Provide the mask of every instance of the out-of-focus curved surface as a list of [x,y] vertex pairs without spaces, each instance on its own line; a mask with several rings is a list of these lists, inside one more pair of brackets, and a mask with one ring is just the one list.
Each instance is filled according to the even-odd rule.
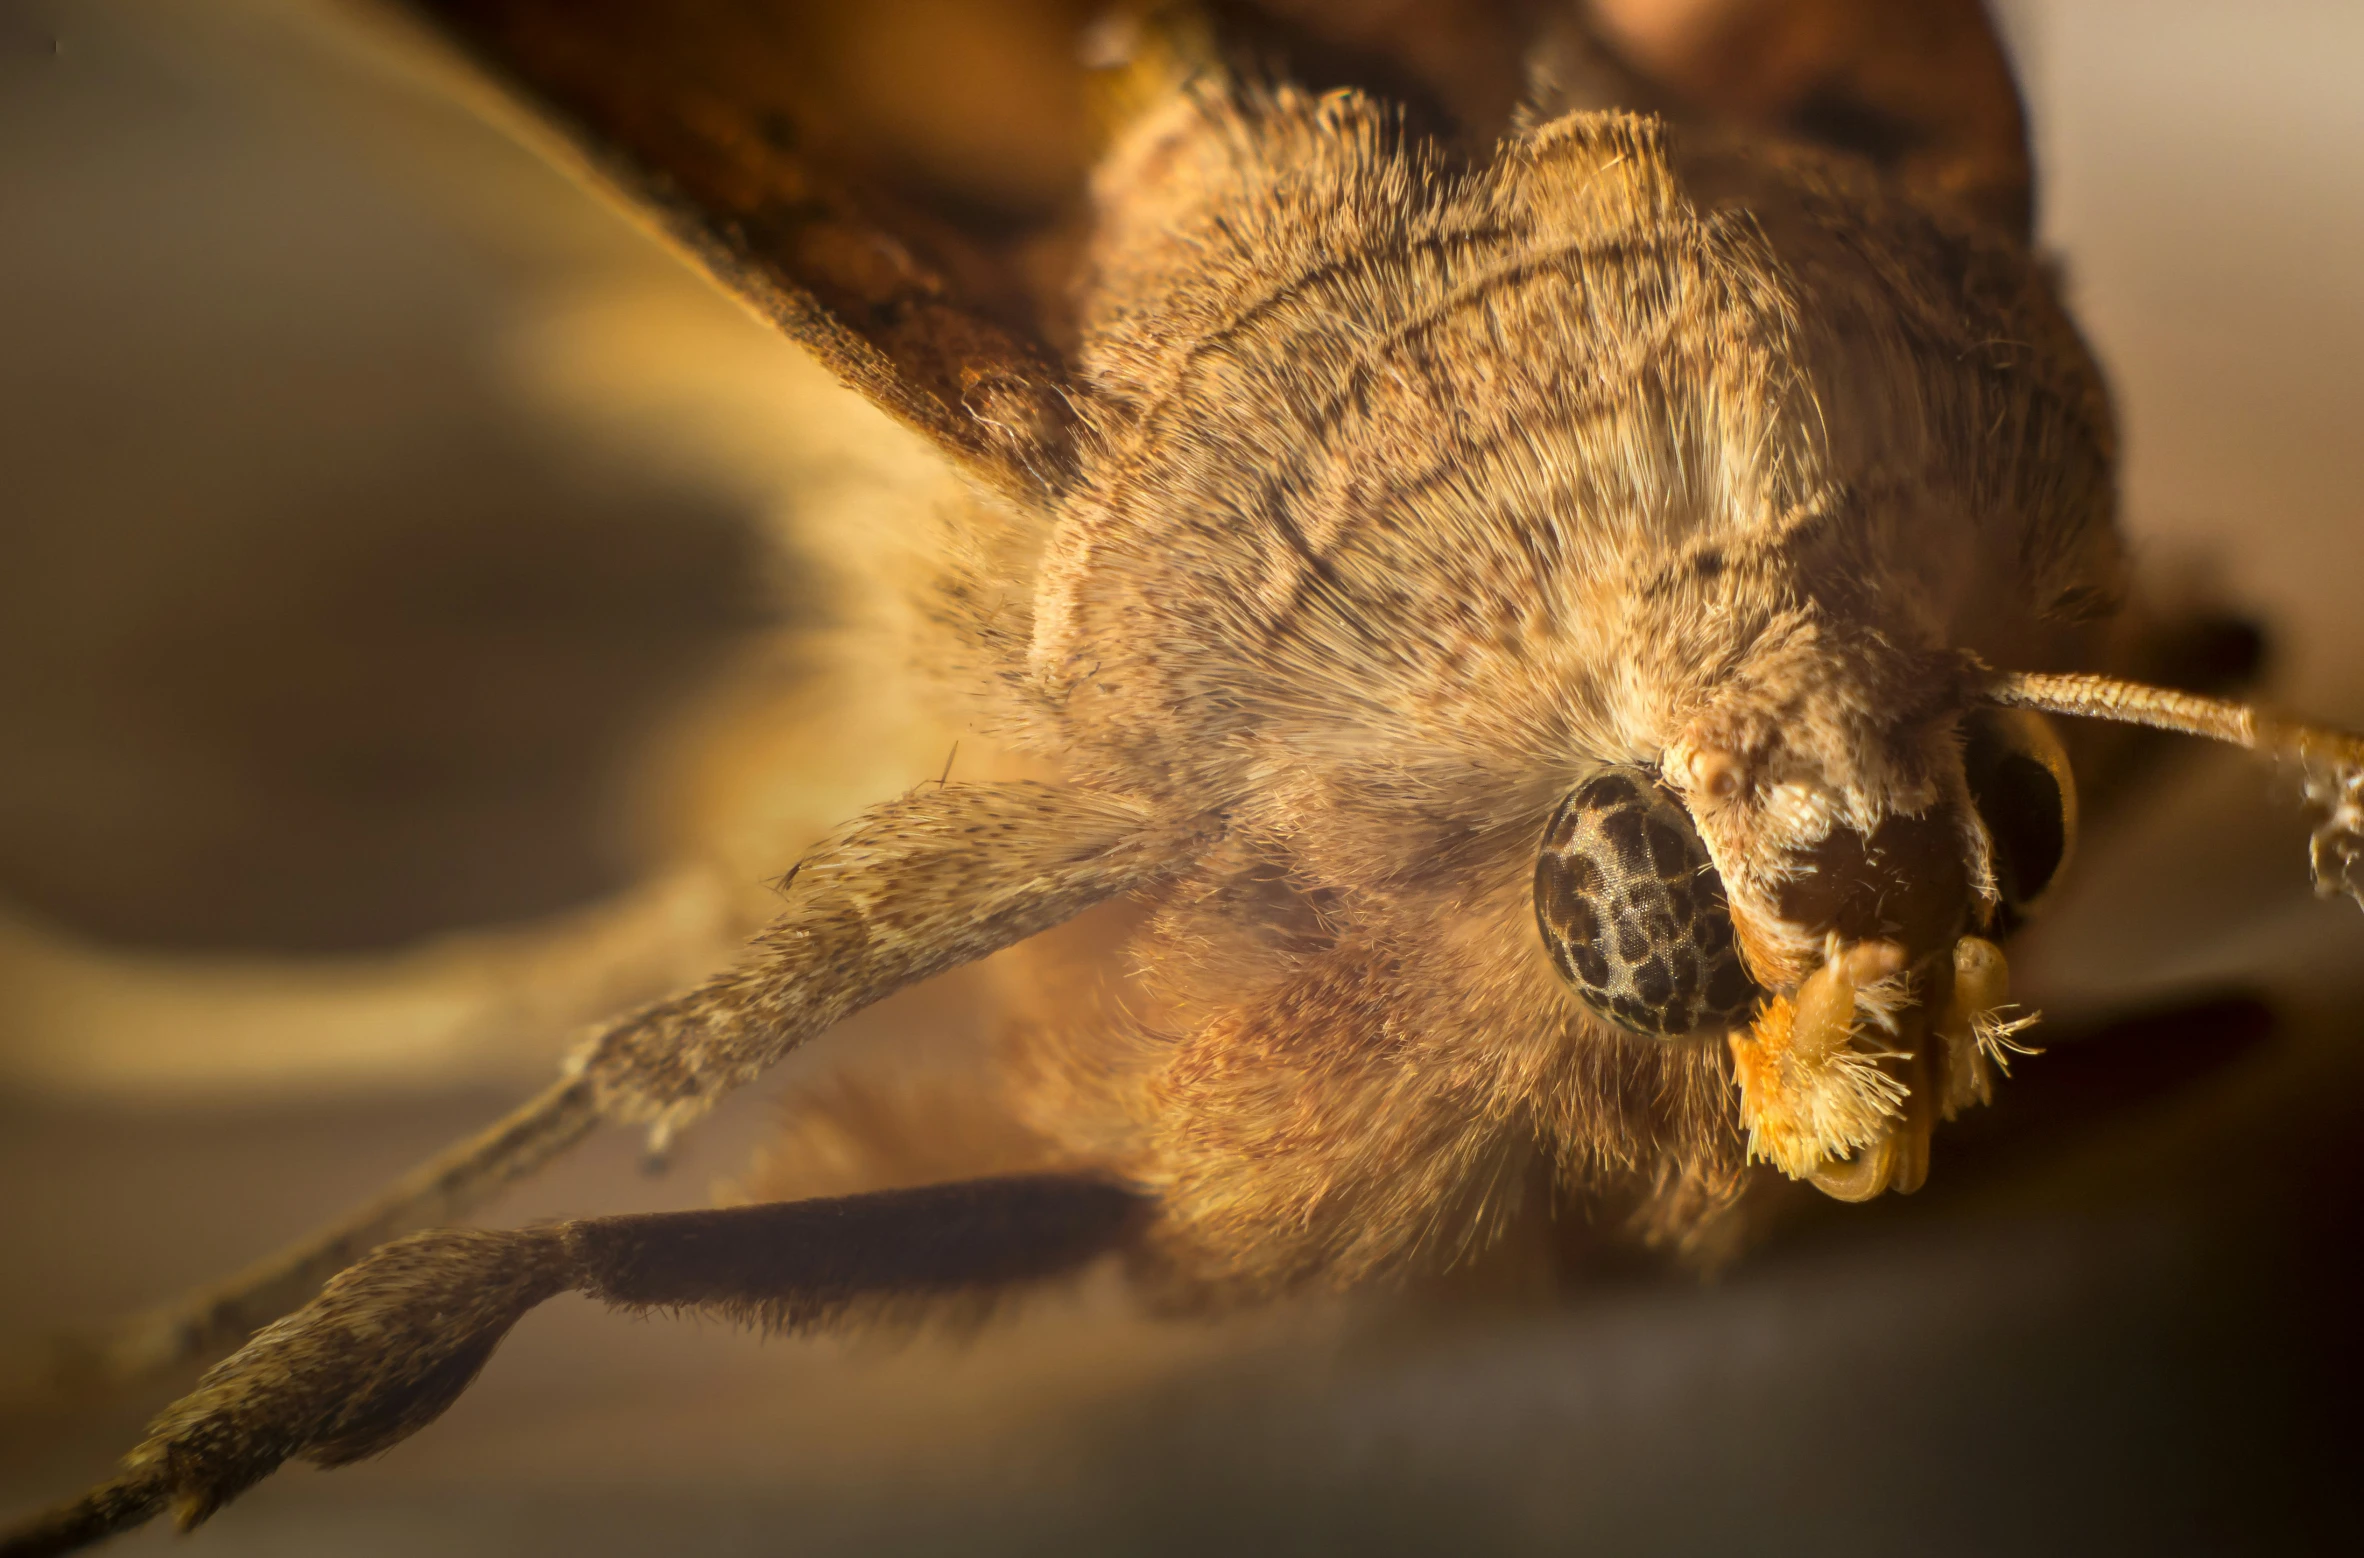
[[0,1085],[127,1097],[428,1087],[538,1075],[579,1024],[697,977],[766,915],[769,881],[823,828],[940,768],[952,739],[919,704],[896,658],[887,577],[949,481],[919,444],[565,178],[471,112],[431,50],[367,10],[250,0],[194,11],[42,0],[0,18],[0,332],[0,455],[11,489],[0,523],[0,989]]

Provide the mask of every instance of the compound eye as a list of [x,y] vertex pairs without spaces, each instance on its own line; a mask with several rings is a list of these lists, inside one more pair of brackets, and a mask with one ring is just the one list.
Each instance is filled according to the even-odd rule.
[[1963,725],[1965,774],[1973,802],[1992,842],[1992,865],[2002,903],[1997,929],[2004,934],[2016,928],[2045,900],[2073,853],[2078,820],[2076,790],[2063,750],[2043,715],[2020,709],[1981,708],[1967,715]]
[[1739,958],[1725,892],[1687,811],[1645,768],[1616,767],[1591,775],[1564,800],[1547,828],[1535,877],[1535,905],[1543,938],[1559,971],[1598,1015],[1628,1031],[1650,1037],[1676,1038],[1710,1027],[1735,1027],[1748,1019],[1762,994]]

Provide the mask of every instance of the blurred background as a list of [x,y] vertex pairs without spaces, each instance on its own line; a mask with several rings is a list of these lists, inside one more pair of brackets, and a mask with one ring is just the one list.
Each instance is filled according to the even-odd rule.
[[[765,883],[830,823],[943,769],[955,737],[899,662],[888,579],[948,490],[924,450],[450,91],[431,50],[375,13],[312,0],[0,0],[0,1509],[21,1510],[96,1477],[164,1398],[68,1403],[39,1388],[46,1338],[217,1276],[331,1214],[538,1081],[579,1023],[707,969],[765,911]],[[716,1325],[624,1321],[568,1300],[534,1314],[446,1421],[364,1468],[282,1473],[192,1539],[191,1553],[1334,1551],[2219,1551],[2326,1547],[2354,1509],[2356,1149],[2364,1139],[2364,916],[2311,898],[2289,786],[2227,755],[2169,750],[2120,816],[2090,837],[2071,898],[2026,947],[2021,993],[2060,1020],[1996,1109],[1942,1136],[1931,1188],[1909,1201],[1813,1210],[1719,1283],[1635,1274],[1551,1310],[1402,1300],[1294,1307],[1221,1326],[1152,1325],[1098,1288],[1042,1301],[975,1339],[764,1343]],[[2364,13],[2344,0],[2018,0],[2002,16],[2031,103],[2045,237],[2117,385],[2127,438],[2127,522],[2147,572],[2267,624],[2277,703],[2364,725],[2364,94]],[[958,152],[949,174],[984,203],[1024,213],[1071,175],[1072,82],[1053,71],[1078,7],[1021,0],[875,0],[804,8],[819,76],[874,105],[862,132]],[[700,1204],[762,1141],[771,1104],[751,1095],[696,1131],[662,1179],[611,1136],[487,1212],[495,1220]],[[983,984],[957,982],[881,1007],[791,1067],[779,1086],[987,1020]]]

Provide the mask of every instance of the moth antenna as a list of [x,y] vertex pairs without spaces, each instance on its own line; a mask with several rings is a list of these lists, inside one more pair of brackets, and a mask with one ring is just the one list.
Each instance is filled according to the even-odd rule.
[[2307,801],[2326,813],[2310,840],[2311,867],[2318,892],[2326,897],[2341,891],[2364,908],[2364,736],[2272,715],[2251,705],[2094,674],[2001,673],[1990,685],[1988,695],[1997,704],[2069,716],[2102,719],[2213,739],[2296,765]]

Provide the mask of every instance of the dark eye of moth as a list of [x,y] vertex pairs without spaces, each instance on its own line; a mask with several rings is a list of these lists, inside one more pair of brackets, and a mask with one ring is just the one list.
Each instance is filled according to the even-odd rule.
[[1747,1021],[1761,993],[1741,962],[1723,888],[1686,810],[1643,769],[1619,766],[1590,776],[1564,800],[1546,830],[1535,877],[1535,905],[1544,940],[1559,971],[1598,1015],[1637,1035],[1671,1038]]
[[2029,906],[2042,896],[2059,872],[2073,841],[2073,797],[2067,792],[2065,776],[2028,745],[2003,717],[1983,712],[1966,719],[1964,727],[1964,768],[1972,798],[1994,846],[1993,866],[2002,903],[2000,932],[2017,928]]

